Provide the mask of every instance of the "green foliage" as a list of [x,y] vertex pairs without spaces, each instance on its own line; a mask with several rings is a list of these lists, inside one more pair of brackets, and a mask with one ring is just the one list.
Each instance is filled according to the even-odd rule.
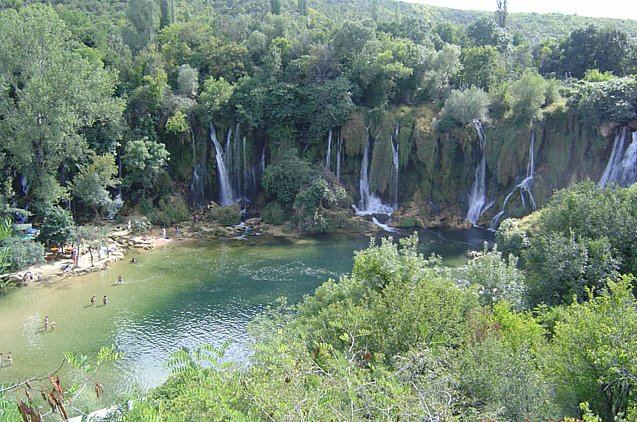
[[234,87],[222,77],[216,79],[209,77],[204,82],[204,87],[200,97],[200,101],[207,115],[210,119],[218,113],[225,107],[232,96],[234,89]]
[[609,281],[608,286],[600,295],[582,304],[574,303],[560,311],[558,322],[554,329],[551,354],[550,355],[552,372],[550,374],[559,385],[559,397],[570,406],[571,412],[575,413],[580,402],[588,402],[593,412],[600,415],[604,420],[612,420],[621,415],[634,415],[635,405],[630,388],[637,373],[634,357],[637,352],[637,301],[634,295],[633,277],[629,276],[619,278],[616,282]]
[[75,229],[75,224],[71,213],[67,210],[58,206],[47,208],[44,214],[44,218],[43,223],[40,228],[40,237],[46,244],[51,243],[59,245],[64,245],[70,243],[72,240]]
[[275,200],[270,202],[263,207],[261,216],[264,222],[269,224],[280,225],[285,223],[286,219],[286,215],[285,211],[278,200]]
[[189,220],[190,213],[187,205],[182,197],[176,194],[174,194],[169,196],[161,197],[156,207],[152,207],[150,211],[146,212],[146,216],[152,225],[166,227],[171,225]]
[[473,87],[463,91],[455,90],[449,95],[441,112],[442,116],[449,116],[462,125],[468,124],[477,119],[484,123],[488,120],[487,116],[490,99],[487,93],[479,88]]
[[237,205],[233,205],[229,206],[210,208],[209,215],[212,220],[223,226],[231,226],[240,223],[240,207]]
[[11,237],[4,240],[0,243],[0,249],[6,249],[9,251],[9,255],[6,259],[10,265],[10,269],[16,271],[35,264],[39,264],[45,262],[45,256],[44,247],[41,243],[30,240],[21,239],[16,237]]
[[300,190],[307,185],[318,176],[318,172],[310,166],[307,161],[294,157],[289,157],[276,164],[267,167],[262,180],[262,184],[268,196],[278,199],[283,207],[290,208],[293,204],[295,199]]
[[2,38],[0,45],[0,62],[5,63],[0,69],[0,112],[3,116],[0,129],[7,141],[3,146],[8,153],[9,163],[32,182],[35,200],[44,206],[55,203],[63,193],[55,177],[63,161],[75,162],[86,154],[86,143],[81,131],[98,123],[117,121],[122,113],[123,102],[113,97],[116,74],[105,69],[102,62],[94,57],[82,56],[78,53],[65,25],[51,6],[31,5],[17,12],[10,10],[0,12],[0,31]]
[[151,189],[154,185],[163,169],[169,159],[169,154],[164,145],[145,138],[144,139],[131,141],[126,145],[125,152],[122,158],[126,171],[125,174],[125,180],[130,187],[137,184],[141,185],[143,195],[145,195],[147,190]]
[[567,104],[580,112],[586,121],[594,127],[603,122],[621,123],[625,124],[637,115],[637,81],[633,76],[624,78],[615,78],[607,81],[591,82],[582,81],[571,86],[567,93]]
[[107,189],[115,186],[120,182],[114,178],[118,173],[118,168],[112,155],[95,156],[90,164],[80,167],[80,171],[73,180],[72,190],[75,196],[88,206],[92,208],[98,217],[101,211],[112,207],[113,200]]
[[190,128],[187,117],[181,110],[177,110],[173,115],[169,117],[166,123],[166,132],[176,134],[182,133],[186,133]]
[[151,224],[145,216],[139,217],[134,217],[130,219],[131,225],[131,233],[137,235],[146,234],[151,227]]
[[475,87],[487,90],[491,87],[505,78],[505,71],[502,58],[497,49],[493,46],[485,45],[486,46],[474,47],[463,50],[462,61],[463,70],[460,73],[461,80],[470,87]]
[[523,273],[517,267],[517,262],[518,258],[514,255],[510,255],[507,261],[504,260],[501,252],[497,250],[497,244],[492,250],[488,250],[487,245],[485,244],[481,255],[473,259],[467,264],[466,275],[468,280],[471,284],[479,286],[479,290],[481,303],[492,306],[495,303],[502,300],[506,301],[518,309],[524,308],[525,304],[525,282]]
[[545,102],[545,97],[548,85],[545,79],[533,69],[526,69],[519,79],[510,83],[511,105],[514,116],[518,119],[526,121],[539,117],[540,108]]

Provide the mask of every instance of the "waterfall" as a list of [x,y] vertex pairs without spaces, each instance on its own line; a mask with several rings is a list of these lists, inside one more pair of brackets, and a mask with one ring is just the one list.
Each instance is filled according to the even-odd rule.
[[205,190],[206,170],[205,166],[197,157],[195,132],[190,128],[190,132],[192,143],[193,165],[191,184],[190,188],[193,200],[194,206],[202,206],[205,201]]
[[390,139],[392,147],[392,152],[393,172],[392,176],[394,188],[393,191],[393,207],[398,209],[398,195],[399,160],[399,139],[400,127],[398,122],[395,127],[395,134],[394,139]]
[[391,215],[393,211],[393,207],[383,204],[379,197],[369,191],[369,179],[368,175],[369,159],[371,141],[368,127],[366,127],[366,143],[362,160],[361,165],[359,185],[360,200],[358,206],[354,206],[357,215],[380,214],[384,214]]
[[474,122],[478,135],[480,143],[480,159],[475,170],[475,179],[471,191],[469,199],[469,209],[465,218],[474,225],[475,225],[478,220],[484,211],[490,207],[492,203],[487,206],[486,169],[486,157],[485,153],[486,139],[483,126],[480,121],[476,119]]
[[342,141],[343,141],[341,133],[339,129],[337,144],[337,157],[336,172],[336,176],[339,181],[340,179],[341,168],[342,156]]
[[527,205],[524,194],[526,194],[528,197],[532,211],[536,210],[537,206],[531,190],[535,172],[535,162],[534,158],[535,148],[535,133],[534,118],[531,122],[531,131],[529,151],[529,159],[527,166],[525,177],[520,183],[516,184],[509,194],[506,196],[501,209],[493,218],[490,225],[490,229],[494,230],[496,229],[501,218],[504,216],[507,205],[514,193],[519,191],[523,207],[527,209]]
[[621,132],[617,132],[610,157],[603,174],[598,183],[599,187],[604,188],[610,183],[616,183],[623,187],[627,187],[637,181],[637,132],[632,132],[632,141],[628,148],[624,151],[626,137],[628,130],[625,126]]
[[[220,191],[220,196],[219,201],[222,206],[230,205],[234,203],[234,195],[224,160],[224,155],[222,147],[217,139],[215,129],[212,123],[210,123],[210,138],[214,145],[216,151],[215,156],[217,166]],[[226,146],[230,145],[227,141]]]
[[630,145],[626,151],[623,158],[622,163],[619,180],[618,181],[619,184],[624,187],[628,187],[637,181],[637,131],[632,133],[632,140]]
[[195,206],[202,206],[205,201],[205,192],[204,185],[206,177],[206,170],[205,166],[201,163],[197,163],[193,166],[191,186],[190,187],[193,198],[193,202]]
[[326,152],[325,167],[326,171],[329,171],[330,169],[331,147],[332,143],[332,138],[333,132],[332,134],[332,129],[329,129],[328,137],[327,154]]

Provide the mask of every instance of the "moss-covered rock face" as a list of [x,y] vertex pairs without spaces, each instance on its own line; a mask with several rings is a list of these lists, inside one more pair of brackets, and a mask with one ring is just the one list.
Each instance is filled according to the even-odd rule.
[[[358,108],[340,128],[334,128],[332,135],[330,172],[335,173],[339,138],[343,144],[340,153],[340,177],[337,182],[343,185],[354,203],[359,199],[359,182],[363,155],[368,136],[370,140],[369,173],[370,190],[389,205],[397,199],[401,207],[394,215],[395,224],[401,226],[462,225],[468,208],[470,190],[475,179],[476,166],[481,157],[480,140],[473,124],[462,126],[437,124],[439,109],[435,104],[415,107],[398,107],[381,112]],[[479,223],[486,224],[501,210],[505,197],[527,176],[532,128],[535,134],[535,170],[531,189],[538,207],[546,202],[554,190],[587,178],[598,180],[607,162],[617,128],[608,126],[603,137],[599,128],[593,128],[565,106],[556,104],[542,111],[544,115],[533,124],[508,117],[485,123],[488,203],[493,201],[493,206],[484,213]],[[214,198],[218,188],[216,162],[206,131],[194,128],[195,142],[186,136],[175,140],[173,157],[179,179],[187,180],[191,171],[188,164],[195,157],[205,162],[207,170],[207,192]],[[289,145],[285,142],[267,143],[267,135],[242,131],[248,138],[245,155],[247,162],[257,172],[249,177],[258,180],[264,147],[267,152],[267,166],[289,153]],[[305,151],[295,151],[306,160],[324,168],[328,139],[327,133],[322,141],[309,144]],[[528,203],[523,203],[518,193],[511,196],[506,208],[506,216],[519,216],[530,212]],[[244,154],[242,140],[233,160],[236,174],[242,167]],[[393,149],[398,145],[398,190],[395,185]],[[264,211],[275,220],[286,219],[269,204]],[[344,227],[338,215],[330,225]],[[228,131],[220,126],[217,130],[219,138]]]

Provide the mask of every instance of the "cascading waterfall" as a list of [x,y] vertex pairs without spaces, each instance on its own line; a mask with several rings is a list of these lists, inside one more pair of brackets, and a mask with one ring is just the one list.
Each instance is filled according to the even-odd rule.
[[510,193],[506,196],[501,209],[493,218],[491,222],[490,229],[495,230],[501,218],[504,216],[507,204],[515,192],[519,191],[520,193],[522,205],[527,208],[526,200],[524,195],[527,194],[531,206],[531,210],[536,210],[537,206],[531,190],[535,172],[535,163],[534,159],[535,147],[535,135],[534,118],[531,122],[531,133],[529,151],[529,160],[527,164],[527,171],[524,179],[514,187]]
[[332,138],[333,134],[332,129],[329,129],[328,138],[328,142],[326,155],[325,164],[325,170],[328,171],[330,170],[331,149],[332,143]]
[[215,157],[217,166],[220,191],[220,196],[219,201],[222,206],[230,205],[234,203],[234,195],[224,160],[224,153],[222,147],[217,139],[214,125],[210,122],[210,138],[214,145],[215,149]]
[[381,199],[369,190],[369,158],[371,142],[368,126],[366,128],[366,143],[362,160],[361,167],[359,185],[360,200],[358,206],[354,206],[357,215],[382,214],[390,215],[393,213],[394,209],[390,206],[382,204]]
[[486,138],[483,126],[479,120],[475,119],[474,122],[478,135],[480,143],[480,155],[481,157],[475,171],[475,179],[471,191],[469,199],[469,209],[465,218],[474,225],[476,224],[482,214],[493,205],[493,202],[487,205],[486,171],[486,153],[485,155]]
[[623,187],[629,186],[637,181],[637,132],[632,132],[632,140],[628,148],[624,151],[628,130],[625,126],[621,132],[617,132],[609,160],[603,174],[598,183],[599,187],[604,188],[610,183],[615,183]]
[[336,173],[336,177],[339,181],[340,179],[341,168],[342,156],[342,146],[343,142],[341,131],[339,130],[337,141],[337,154]]
[[400,125],[397,123],[395,127],[395,135],[393,139],[389,139],[392,145],[392,152],[393,172],[392,176],[393,182],[393,205],[394,209],[398,208],[399,172],[399,143]]
[[196,140],[194,132],[191,128],[190,132],[192,143],[193,163],[192,178],[190,188],[193,199],[194,206],[202,206],[205,202],[205,191],[206,169],[205,165],[197,158]]
[[622,162],[622,166],[618,182],[621,186],[626,187],[631,185],[637,181],[637,131],[632,133],[632,140],[630,145],[626,151],[623,158]]

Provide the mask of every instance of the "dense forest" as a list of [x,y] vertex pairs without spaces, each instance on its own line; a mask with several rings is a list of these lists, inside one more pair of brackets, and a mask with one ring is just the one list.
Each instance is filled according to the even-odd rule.
[[[220,358],[224,351],[205,347],[174,354],[170,381],[117,417],[124,420],[366,420],[545,420],[570,416],[588,420],[635,420],[636,318],[633,273],[637,264],[637,211],[633,183],[637,181],[637,21],[529,14],[508,14],[505,1],[494,2],[494,12],[463,12],[382,0],[329,1],[177,0],[0,1],[0,273],[21,269],[44,260],[44,247],[100,237],[88,224],[105,220],[132,220],[136,229],[185,222],[196,209],[218,224],[237,224],[242,213],[307,234],[368,229],[360,215],[392,216],[392,225],[405,228],[480,225],[497,229],[497,246],[471,261],[460,275],[417,253],[415,237],[396,245],[387,240],[357,254],[351,275],[326,283],[300,305],[273,309],[254,325],[258,347],[249,370],[233,368]],[[35,240],[14,232],[17,223],[29,223],[38,228]],[[506,217],[521,217],[539,209],[521,222]]]

